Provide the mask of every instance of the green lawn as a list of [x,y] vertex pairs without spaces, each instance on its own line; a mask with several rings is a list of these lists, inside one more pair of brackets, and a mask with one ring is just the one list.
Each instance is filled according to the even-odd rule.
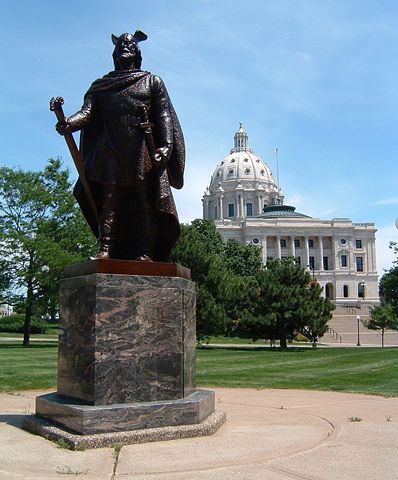
[[[291,347],[285,351],[274,349],[255,350],[197,349],[197,386],[213,386],[263,388],[287,388],[357,392],[385,395],[398,396],[398,349],[390,348],[297,348]],[[56,388],[57,343],[35,343],[24,349],[19,342],[0,342],[0,391],[8,391],[47,388]]]
[[251,351],[245,350],[209,349],[198,349],[197,382],[199,386],[212,386],[266,388],[287,388],[355,392],[398,396],[398,349],[390,348],[322,348],[317,349],[307,348],[290,348],[285,351],[268,349]]
[[20,341],[12,342],[0,342],[0,391],[7,391],[51,388],[55,387],[56,383],[57,353],[57,342],[34,342],[28,347],[22,347]]

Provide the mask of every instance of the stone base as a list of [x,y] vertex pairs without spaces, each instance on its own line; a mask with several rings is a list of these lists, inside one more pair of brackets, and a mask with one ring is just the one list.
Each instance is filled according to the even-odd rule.
[[161,401],[102,405],[96,406],[80,403],[54,393],[36,397],[36,415],[73,432],[84,435],[147,429],[170,426],[199,424],[215,411],[215,396],[213,391],[197,390],[183,399]]
[[[183,399],[195,391],[196,338],[195,315],[195,283],[184,278],[168,276],[153,276],[99,272],[62,278],[60,285],[60,309],[57,393],[95,406]],[[66,269],[70,274],[92,269],[101,270],[103,266],[116,271],[119,267],[118,261],[109,260],[104,262],[96,260]],[[130,269],[145,262],[121,262]],[[158,264],[147,263],[155,268]],[[171,268],[174,264],[164,264]]]
[[64,444],[66,443],[71,450],[79,450],[109,447],[113,447],[117,444],[122,444],[126,445],[178,439],[212,435],[223,425],[226,419],[226,414],[222,411],[214,411],[208,418],[199,424],[191,425],[171,426],[139,430],[118,432],[89,435],[78,435],[57,427],[43,419],[33,416],[26,418],[23,423],[23,428],[28,431],[56,442],[62,440]]

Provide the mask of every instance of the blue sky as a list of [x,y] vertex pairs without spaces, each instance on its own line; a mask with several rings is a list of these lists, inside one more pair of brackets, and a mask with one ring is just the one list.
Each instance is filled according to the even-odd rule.
[[229,153],[240,119],[244,122],[251,146],[276,174],[274,148],[279,147],[280,182],[285,195],[285,203],[294,205],[303,213],[319,218],[350,217],[356,222],[375,222],[377,229],[378,271],[390,267],[393,256],[388,247],[388,240],[398,240],[398,232],[394,225],[398,212],[397,152],[398,148],[398,3],[393,1],[265,0],[197,0],[96,1],[2,0],[0,4],[1,77],[0,82],[0,164],[40,170],[49,158],[60,156],[73,171],[73,166],[63,141],[54,131],[54,117],[48,108],[49,97],[60,94],[65,98],[65,112],[70,115],[80,107],[83,95],[93,80],[113,69],[110,35],[140,29],[148,34],[148,40],[142,44],[143,68],[160,75],[164,79],[183,126],[187,149],[186,187],[175,194],[181,221],[187,222],[202,216],[201,197],[218,162]]

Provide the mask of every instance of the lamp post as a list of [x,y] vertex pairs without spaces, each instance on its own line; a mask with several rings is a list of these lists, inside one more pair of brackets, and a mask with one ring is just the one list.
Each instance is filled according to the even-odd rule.
[[357,346],[361,346],[360,341],[360,334],[359,330],[360,326],[359,328],[361,318],[360,315],[358,315],[356,316],[357,322]]

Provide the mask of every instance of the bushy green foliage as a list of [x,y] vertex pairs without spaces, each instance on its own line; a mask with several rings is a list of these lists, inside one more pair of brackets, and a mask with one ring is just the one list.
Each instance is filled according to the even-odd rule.
[[182,225],[182,234],[172,253],[172,260],[177,262],[191,269],[192,280],[196,282],[197,296],[197,335],[199,340],[209,335],[223,334],[235,329],[241,318],[251,296],[250,291],[253,280],[250,274],[254,274],[256,268],[261,269],[260,251],[251,245],[242,245],[232,241],[224,244],[212,221],[196,219],[189,225]]
[[291,258],[270,260],[265,269],[262,265],[259,248],[249,244],[242,244],[235,241],[224,243],[213,222],[206,220],[195,220],[192,225],[182,225],[182,235],[172,254],[172,260],[191,268],[192,280],[196,282],[197,294],[197,335],[199,340],[210,335],[231,335],[250,336],[254,339],[262,338],[281,339],[281,345],[285,347],[287,339],[293,338],[300,331],[314,342],[324,333],[334,305],[321,297],[321,289],[318,284],[311,285],[311,276]]
[[393,305],[386,303],[370,308],[370,319],[364,322],[364,325],[369,329],[379,331],[381,335],[381,346],[384,347],[384,339],[385,331],[389,329],[398,330],[398,317],[395,309]]
[[[24,315],[13,315],[9,316],[0,317],[0,332],[17,333],[24,333]],[[47,323],[44,321],[36,317],[32,317],[30,325],[30,332],[35,333],[42,334],[46,332],[47,328]]]
[[331,311],[335,308],[328,299],[324,299],[321,294],[322,290],[320,286],[311,282],[311,278],[308,272],[298,265],[294,258],[270,259],[267,263],[266,268],[257,273],[257,289],[255,298],[248,309],[242,326],[242,330],[250,333],[254,339],[262,338],[279,339],[282,348],[286,348],[288,340],[294,338],[299,331],[312,340],[315,346],[317,338],[325,332],[327,327],[327,322],[331,317]]
[[43,171],[26,171],[4,167],[0,167],[0,263],[7,276],[0,281],[3,285],[2,298],[9,304],[24,304],[24,344],[28,345],[31,320],[34,315],[55,317],[57,306],[58,281],[65,265],[85,260],[94,250],[95,240],[84,221],[73,197],[68,171],[63,169],[59,160],[50,159]]

